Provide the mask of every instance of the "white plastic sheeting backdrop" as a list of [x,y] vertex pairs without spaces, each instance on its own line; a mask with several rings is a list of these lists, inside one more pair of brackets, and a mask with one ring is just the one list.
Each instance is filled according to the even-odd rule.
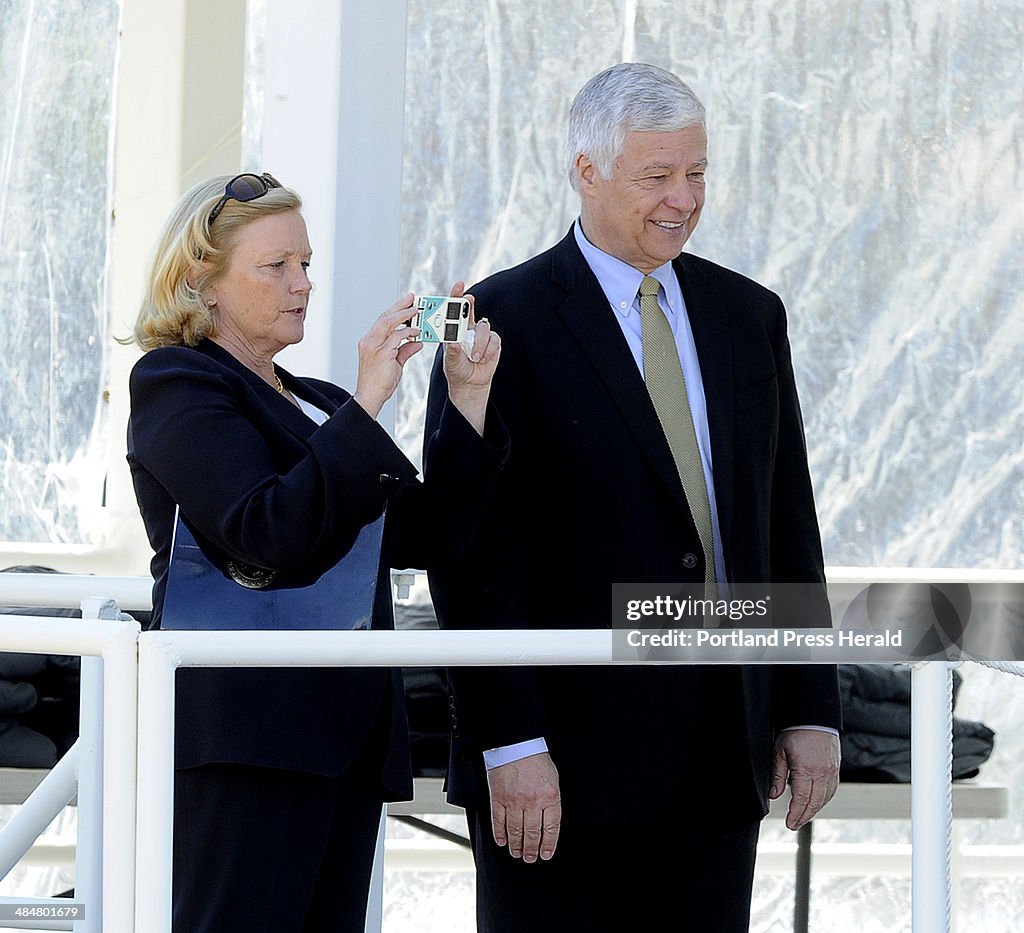
[[[106,289],[111,127],[119,3],[111,0],[0,0],[0,329],[0,541],[74,543],[84,542],[83,502],[101,503],[106,436],[102,394],[108,358],[109,311]],[[0,895],[50,895],[66,891],[74,885],[73,871],[41,866],[16,868],[0,885]],[[74,844],[76,813],[65,809],[42,838],[43,843]],[[0,822],[6,822],[13,808],[0,806]]]
[[55,0],[3,0],[0,4],[0,248],[0,342],[4,363],[0,371],[0,541],[78,543],[87,539],[81,524],[83,502],[101,503],[106,435],[102,391],[108,356],[109,311],[106,289],[111,121],[119,4],[113,0],[62,2]]

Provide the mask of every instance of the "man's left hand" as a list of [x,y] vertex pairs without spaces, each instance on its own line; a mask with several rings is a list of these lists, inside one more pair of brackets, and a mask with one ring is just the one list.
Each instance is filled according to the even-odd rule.
[[794,729],[780,733],[776,740],[773,758],[771,784],[769,795],[773,800],[780,797],[787,783],[791,786],[791,799],[786,818],[786,826],[794,832],[810,821],[833,796],[839,783],[840,745],[839,737],[829,732],[806,729]]

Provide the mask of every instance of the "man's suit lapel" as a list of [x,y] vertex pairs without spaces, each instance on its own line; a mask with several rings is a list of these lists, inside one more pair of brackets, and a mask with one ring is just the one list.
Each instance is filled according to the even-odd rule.
[[651,463],[654,470],[683,511],[689,516],[689,511],[671,452],[641,375],[600,285],[582,256],[571,232],[552,252],[552,279],[566,291],[565,301],[555,309],[605,384],[629,429]]
[[728,542],[732,519],[733,448],[734,432],[732,400],[734,396],[732,346],[729,308],[723,304],[722,296],[715,292],[706,274],[683,253],[673,264],[680,282],[700,365],[711,442],[715,495],[722,542]]

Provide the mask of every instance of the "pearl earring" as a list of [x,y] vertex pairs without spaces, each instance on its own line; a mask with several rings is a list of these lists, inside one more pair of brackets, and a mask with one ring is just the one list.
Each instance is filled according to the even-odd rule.
[[208,307],[212,309],[216,304],[216,300],[214,299],[208,299],[206,303]]

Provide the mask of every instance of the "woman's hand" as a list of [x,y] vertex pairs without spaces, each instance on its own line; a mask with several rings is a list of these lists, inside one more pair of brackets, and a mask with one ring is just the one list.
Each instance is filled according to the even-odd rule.
[[[471,340],[468,344],[447,344],[444,349],[444,370],[448,383],[450,400],[482,436],[484,432],[484,423],[491,384],[500,355],[500,336],[492,331],[487,320],[476,321],[473,296],[465,295],[470,301],[470,316],[469,321]],[[464,282],[456,282],[450,293],[452,297],[464,297]]]
[[407,341],[420,333],[420,329],[401,326],[414,315],[413,305],[414,297],[410,292],[380,316],[358,344],[359,364],[354,398],[375,420],[383,406],[396,390],[406,361],[423,348],[423,343]]

